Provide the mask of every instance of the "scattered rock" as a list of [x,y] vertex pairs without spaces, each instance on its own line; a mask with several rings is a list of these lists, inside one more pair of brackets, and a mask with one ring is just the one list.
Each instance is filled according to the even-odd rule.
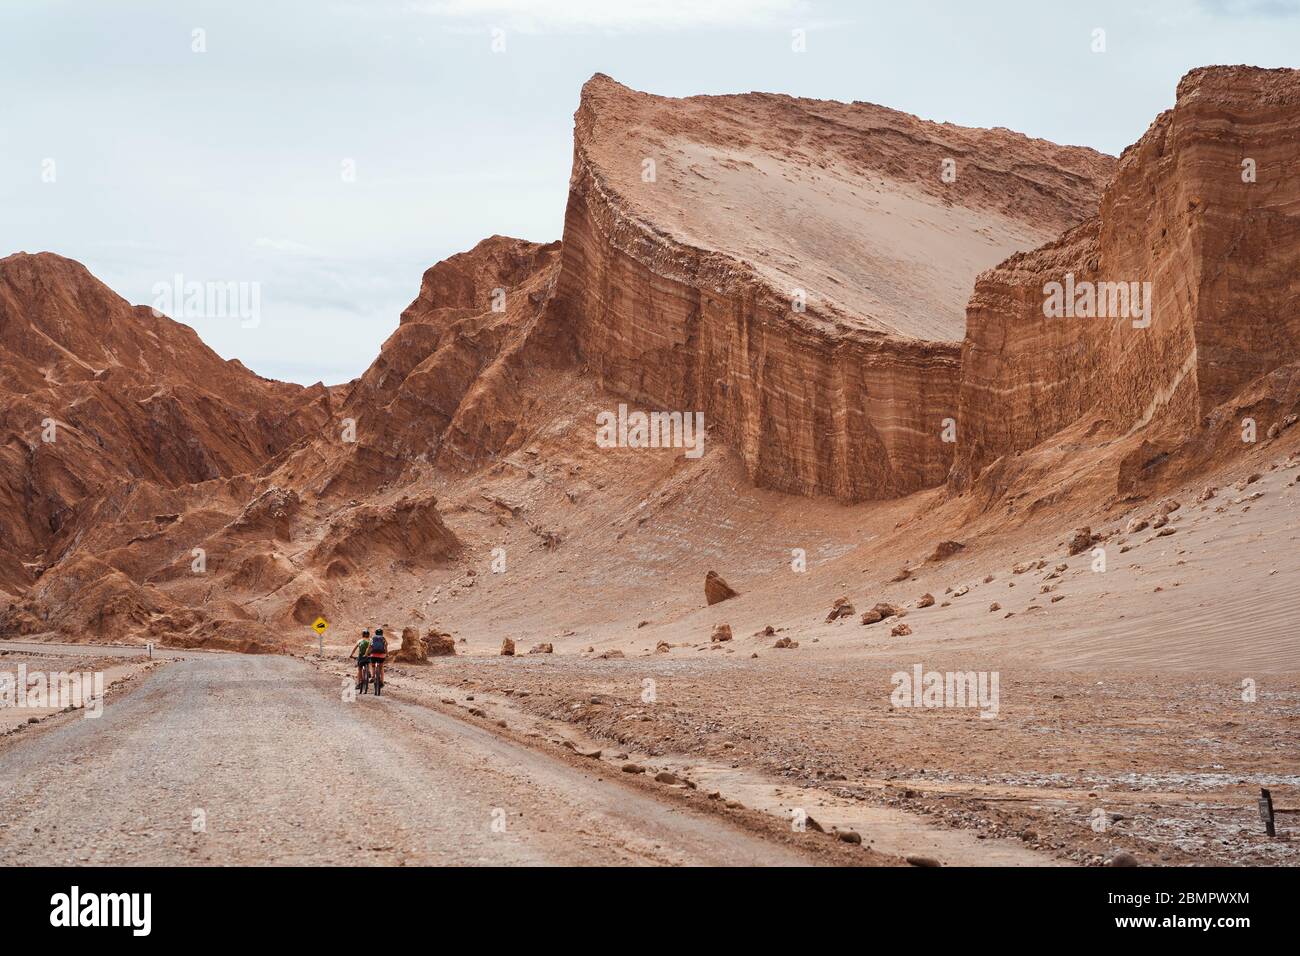
[[671,645],[668,642],[660,640],[656,646],[656,653],[669,653],[671,649]]
[[665,770],[657,773],[654,778],[658,782],[670,785],[677,785],[681,784],[681,780],[673,773]]
[[954,540],[946,540],[939,543],[926,561],[933,562],[939,562],[947,559],[965,549],[964,543]]
[[632,774],[640,774],[644,773],[644,768],[636,763],[630,762],[622,765],[622,772]]
[[1136,867],[1141,865],[1140,861],[1131,853],[1124,851],[1120,851],[1111,856],[1104,864],[1106,867]]
[[535,654],[553,654],[553,643],[546,642],[548,643],[539,643],[533,646],[528,652],[530,655]]
[[989,612],[995,612],[1001,610],[1000,604],[994,601],[989,608]]
[[834,834],[839,841],[861,846],[862,840],[861,835],[854,830],[844,829],[837,829]]
[[401,645],[393,655],[393,661],[397,663],[412,664],[422,664],[427,662],[427,651],[424,644],[420,639],[416,627],[404,627],[401,636]]
[[788,637],[781,637],[773,644],[773,648],[794,649],[799,647],[799,643]]
[[706,575],[704,585],[707,605],[713,605],[740,595],[732,588],[714,571],[710,570]]
[[908,864],[918,867],[941,867],[939,861],[931,857],[916,855],[910,855],[904,858]]
[[1076,530],[1071,537],[1068,544],[1068,553],[1072,556],[1083,552],[1089,549],[1093,542],[1093,536],[1090,527],[1085,526]]
[[841,597],[836,599],[825,620],[829,623],[842,618],[851,616],[855,613],[855,609],[847,597]]
[[443,656],[455,656],[455,641],[451,634],[430,628],[423,639],[426,653],[428,657]]
[[729,625],[725,623],[715,625],[710,639],[712,643],[730,642],[733,638],[732,632]]
[[918,608],[925,608],[934,605],[935,599],[933,595],[927,592],[918,600],[917,605]]
[[515,645],[512,639],[506,638],[503,642],[500,653],[500,656],[515,656]]
[[909,625],[905,623],[900,623],[891,628],[891,636],[910,636],[913,632]]
[[874,624],[891,617],[900,616],[901,609],[897,606],[885,602],[881,602],[876,604],[873,608],[863,613],[861,620],[862,625]]

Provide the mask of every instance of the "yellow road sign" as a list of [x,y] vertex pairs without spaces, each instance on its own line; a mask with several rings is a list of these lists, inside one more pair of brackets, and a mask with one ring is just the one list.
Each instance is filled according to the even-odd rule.
[[328,622],[322,617],[318,617],[311,626],[319,634],[323,634],[324,632],[329,626]]

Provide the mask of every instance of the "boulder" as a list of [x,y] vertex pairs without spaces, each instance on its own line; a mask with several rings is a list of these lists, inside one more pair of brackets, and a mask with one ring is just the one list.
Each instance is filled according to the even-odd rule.
[[553,643],[546,642],[536,644],[529,650],[528,654],[553,654]]
[[932,562],[939,562],[945,560],[965,549],[964,543],[954,540],[946,540],[940,542],[928,558],[927,561]]
[[710,606],[738,596],[738,592],[731,588],[715,571],[709,570],[706,575],[704,585],[706,601]]
[[401,636],[401,646],[394,652],[393,661],[399,663],[418,664],[427,663],[427,652],[424,644],[419,637],[418,630],[413,627],[404,627]]
[[426,653],[428,657],[443,656],[455,656],[455,640],[449,633],[441,632],[431,628],[427,631],[423,641]]
[[729,625],[725,623],[720,623],[715,626],[710,639],[712,643],[730,642],[733,638],[732,632]]
[[855,609],[847,597],[839,597],[833,604],[825,620],[829,623],[842,618],[851,616],[855,613]]
[[898,616],[901,609],[897,606],[885,602],[881,602],[876,604],[873,608],[863,613],[861,620],[862,625],[873,624],[891,617]]
[[512,639],[506,638],[503,642],[500,653],[500,656],[515,656],[515,645]]

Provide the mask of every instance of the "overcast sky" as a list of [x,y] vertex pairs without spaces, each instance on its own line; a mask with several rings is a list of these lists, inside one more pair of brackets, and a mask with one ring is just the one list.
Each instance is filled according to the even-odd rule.
[[[581,84],[597,70],[638,89],[669,95],[760,90],[881,104],[939,121],[1000,127],[1116,154],[1141,135],[1158,112],[1172,105],[1177,81],[1189,68],[1216,62],[1295,67],[1300,59],[1300,0],[1116,0],[1112,2],[816,2],[812,0],[540,0],[259,0],[4,0],[0,5],[0,255],[47,250],[75,258],[133,303],[151,304],[160,281],[259,283],[260,323],[219,316],[182,316],[216,350],[268,376],[306,383],[347,381],[369,364],[431,264],[496,232],[541,241],[560,238],[571,157],[572,116]],[[806,30],[806,53],[791,51],[794,29]],[[1097,28],[1105,30],[1105,53],[1092,52]],[[493,52],[494,30],[504,31],[504,51]]]

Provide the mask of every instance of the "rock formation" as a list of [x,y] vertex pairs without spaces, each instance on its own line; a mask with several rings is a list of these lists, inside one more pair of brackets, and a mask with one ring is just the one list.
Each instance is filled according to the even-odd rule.
[[[1300,72],[1237,67],[1194,69],[1179,83],[1175,107],[1161,114],[1138,142],[1125,151],[1095,216],[1041,248],[1014,256],[980,276],[969,303],[963,352],[958,454],[951,480],[960,491],[994,460],[1026,450],[1086,416],[1102,422],[1108,434],[1121,435],[1154,421],[1186,434],[1217,405],[1267,371],[1300,359],[1300,291],[1293,281],[1300,264]],[[1109,317],[1085,317],[1087,296],[1099,283],[1150,284],[1149,326],[1136,314],[1115,315],[1122,290],[1111,284],[1102,294]],[[1069,275],[1079,301],[1076,317],[1048,318],[1043,311],[1049,283],[1066,283]],[[1156,446],[1147,459],[1166,453]]]
[[704,586],[706,601],[710,606],[738,596],[738,592],[732,589],[716,572],[711,570],[706,574]]
[[[573,168],[562,245],[494,236],[433,266],[375,361],[354,383],[306,388],[266,380],[210,351],[188,327],[121,300],[76,263],[47,253],[0,258],[0,637],[45,634],[259,650],[303,641],[314,617],[384,620],[426,621],[444,580],[449,600],[475,585],[470,569],[488,535],[517,522],[528,547],[545,554],[591,533],[578,527],[589,504],[612,501],[624,476],[585,443],[555,476],[530,444],[551,431],[570,442],[590,404],[704,413],[707,442],[730,446],[751,482],[775,491],[856,500],[897,496],[947,483],[969,508],[988,510],[1008,482],[1057,470],[1076,441],[1116,445],[1112,495],[1139,492],[1180,456],[1194,463],[1241,452],[1238,422],[1247,410],[1271,442],[1296,423],[1300,361],[1300,73],[1225,66],[1192,71],[1179,85],[1177,101],[1120,160],[1011,133],[935,124],[869,104],[826,103],[764,94],[670,99],[634,92],[598,74],[584,87],[575,119]],[[1134,282],[1150,314],[1086,318],[1044,314],[1049,288]],[[944,533],[890,559],[895,584],[928,572],[963,548]],[[449,485],[507,472],[521,476],[519,499],[474,495],[439,504]],[[692,461],[662,497],[628,500],[639,527],[692,495]],[[450,636],[411,626],[410,655],[455,653]],[[714,571],[704,581],[709,605],[737,595]],[[1055,438],[1062,460],[1026,465]],[[863,623],[902,615],[879,603]],[[827,620],[855,614],[845,598]]]
[[428,654],[424,644],[420,639],[418,629],[410,626],[402,628],[401,645],[393,655],[393,661],[401,663],[410,663],[419,664],[427,662]]
[[739,451],[754,482],[798,494],[826,493],[850,500],[889,497],[943,482],[954,446],[942,438],[946,419],[956,418],[963,309],[974,277],[1016,249],[1032,248],[1091,214],[1114,161],[1091,150],[1059,146],[1000,130],[976,130],[929,122],[869,104],[822,102],[766,94],[670,99],[635,92],[600,74],[585,84],[575,119],[574,163],[554,305],[574,337],[576,353],[608,389],[653,409],[703,412],[711,434]]

